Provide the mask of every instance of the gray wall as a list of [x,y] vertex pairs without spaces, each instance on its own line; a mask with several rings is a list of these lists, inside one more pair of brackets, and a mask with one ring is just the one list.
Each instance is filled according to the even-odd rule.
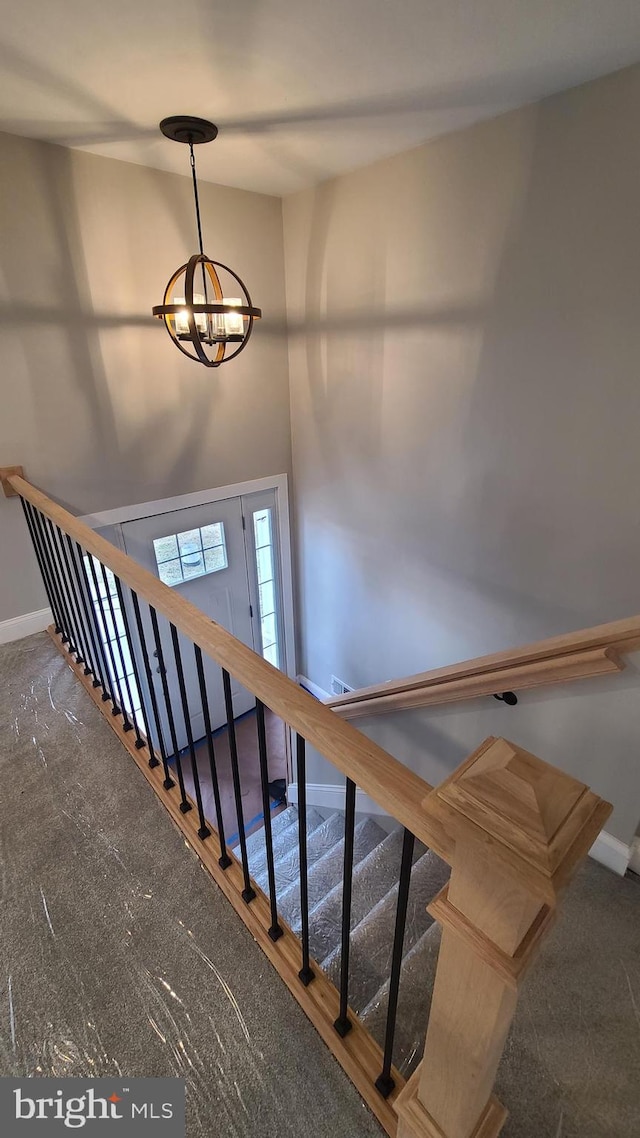
[[[290,470],[290,436],[282,239],[282,206],[278,198],[202,183],[201,198],[206,252],[237,270],[266,314],[245,352],[234,362],[212,371],[182,357],[149,309],[159,302],[170,274],[196,249],[191,179],[6,135],[0,135],[0,349],[1,357],[0,465],[22,464],[29,478],[76,512],[84,513]],[[0,621],[46,605],[17,501],[0,498]]]
[[[639,318],[640,68],[632,68],[285,199],[285,251],[290,337],[290,371],[303,671],[325,689],[331,673],[360,686],[640,611],[640,445]],[[589,682],[552,697],[530,696],[513,713],[495,704],[370,721],[367,731],[434,782],[489,733],[498,731],[588,779],[617,805],[608,829],[628,842],[640,815],[640,711],[636,678],[631,673],[599,714]]]

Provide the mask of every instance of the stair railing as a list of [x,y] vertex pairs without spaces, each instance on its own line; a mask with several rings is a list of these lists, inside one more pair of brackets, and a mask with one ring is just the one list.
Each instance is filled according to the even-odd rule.
[[[20,498],[54,620],[50,636],[225,895],[229,899],[388,1133],[399,1138],[494,1138],[507,1114],[491,1092],[522,980],[554,918],[558,896],[595,839],[611,809],[587,787],[503,739],[490,739],[435,790],[180,596],[25,480],[19,467],[0,470],[5,492]],[[376,1043],[349,1007],[352,872],[357,786],[374,799],[404,827],[384,1047]],[[305,758],[307,741],[338,768],[346,778],[340,984],[336,990],[311,956],[306,843]],[[392,1062],[413,847],[416,837],[453,867],[449,883],[428,907],[443,929],[422,1063],[406,1083]],[[296,732],[301,920],[301,941],[279,916],[269,806],[265,706]],[[256,696],[257,748],[264,810],[268,889],[264,894],[251,878],[246,846],[240,770],[237,757],[231,675]],[[240,849],[238,860],[225,838],[204,656],[221,668]],[[215,823],[205,816],[184,676],[185,651],[194,654],[216,812]],[[159,616],[168,621],[180,695],[177,708],[169,696]],[[183,716],[195,801],[187,794],[176,730],[176,716]],[[140,698],[144,682],[134,653],[124,649],[131,640],[131,617],[139,635],[149,699]],[[149,663],[149,629],[159,665],[155,674]]]
[[333,696],[323,702],[344,720],[439,705],[493,695],[509,704],[517,704],[517,691],[619,673],[625,666],[623,656],[640,648],[640,616],[636,616],[444,667]]

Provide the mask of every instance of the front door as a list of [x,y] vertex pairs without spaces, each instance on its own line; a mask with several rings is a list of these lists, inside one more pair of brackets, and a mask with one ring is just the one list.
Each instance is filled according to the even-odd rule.
[[[249,647],[254,648],[248,574],[240,498],[232,498],[204,505],[191,507],[121,524],[126,553],[189,600],[214,621],[220,624]],[[158,613],[160,637],[179,750],[188,745],[169,622]],[[204,735],[205,729],[193,645],[180,634],[179,643],[193,735],[195,741]],[[217,728],[226,722],[221,668],[203,654],[212,727]],[[236,717],[254,707],[256,699],[232,678],[234,713]],[[154,653],[153,630],[146,606],[141,606],[148,653]],[[157,656],[153,655],[149,661],[156,685],[159,707],[164,709]],[[168,753],[173,751],[167,716],[162,710],[163,732]],[[134,645],[134,650],[142,651],[141,645]]]

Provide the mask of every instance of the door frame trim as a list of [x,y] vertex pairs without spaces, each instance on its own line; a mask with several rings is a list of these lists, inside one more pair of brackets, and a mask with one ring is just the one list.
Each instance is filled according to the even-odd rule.
[[286,663],[286,673],[293,679],[297,673],[296,662],[294,622],[294,597],[292,563],[288,478],[285,473],[221,487],[217,487],[116,508],[82,516],[78,520],[95,530],[113,526],[119,548],[124,548],[121,524],[194,506],[204,505],[230,498],[237,498],[264,490],[274,490],[276,495],[282,590]]

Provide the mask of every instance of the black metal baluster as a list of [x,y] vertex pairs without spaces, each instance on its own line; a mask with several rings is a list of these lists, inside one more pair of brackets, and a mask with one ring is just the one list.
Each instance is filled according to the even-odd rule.
[[[140,702],[140,708],[150,755],[149,766],[154,767],[159,764],[153,755],[153,751],[148,720],[144,703],[138,668],[136,660],[129,622],[125,606],[124,595],[122,584],[118,576],[114,576],[120,607],[126,641],[128,646],[134,678]],[[145,741],[140,732],[133,700],[132,698],[132,716],[136,737],[135,748],[142,749],[145,745]],[[128,682],[128,689],[131,695],[131,688]]]
[[83,621],[82,613],[77,593],[77,588],[65,540],[67,536],[60,527],[56,525],[58,547],[60,551],[65,571],[65,578],[73,611],[82,658],[78,663],[82,663],[85,676],[93,676],[94,672],[92,667],[91,656],[87,633]]
[[28,504],[26,500],[20,497],[26,524],[29,532],[49,603],[54,618],[56,634],[61,634],[62,628],[60,612],[51,574],[51,567],[45,557],[36,532],[35,525],[27,509]]
[[[96,616],[98,639],[105,671],[105,684],[103,688],[102,699],[105,702],[110,699],[112,703],[112,714],[116,715],[120,713],[114,693],[114,687],[107,659],[106,643],[108,648],[110,644],[108,632],[108,628],[103,605],[95,566],[96,560],[93,555],[88,554],[88,563],[95,594],[92,600],[95,613],[96,605],[100,612],[100,619]],[[109,653],[112,659],[112,653]],[[89,591],[91,595],[91,587]]]
[[302,967],[298,974],[301,981],[306,986],[314,979],[314,973],[310,965],[309,932],[308,871],[307,846],[306,764],[305,746],[305,738],[297,733],[296,740],[296,772],[298,792],[298,817],[301,919]]
[[[116,609],[112,592],[108,588],[109,605],[114,625],[114,635],[122,670],[122,680],[129,704],[128,708],[123,700],[124,731],[133,729],[136,736],[135,747],[140,748],[144,746],[144,742],[141,736],[135,713],[134,700],[121,637],[117,622]],[[127,637],[124,611],[121,606],[119,584],[117,576],[112,571],[118,602],[118,606],[122,620],[124,636]],[[130,656],[133,667],[133,659],[130,641],[128,643]],[[103,576],[108,587],[108,579],[103,565]]]
[[112,705],[112,712],[114,716],[122,714],[122,699],[114,653],[109,632],[109,627],[103,599],[97,574],[96,564],[103,568],[101,564],[94,556],[90,554],[89,559],[90,570],[95,589],[96,598],[95,603],[99,609],[102,631],[101,638],[104,648],[105,659],[107,660],[107,674],[109,678],[109,688]]
[[[123,717],[123,728],[125,732],[133,729],[133,701],[126,669],[126,665],[122,648],[113,600],[105,567],[100,561],[101,575],[104,583],[109,610],[113,626],[114,637],[112,642],[107,633],[109,647],[114,666],[116,684],[119,694]],[[117,647],[118,653],[122,667],[122,683],[118,674],[114,643]],[[123,694],[123,682],[129,700],[131,719]]]
[[53,598],[49,571],[37,540],[35,530],[31,519],[27,511],[27,501],[20,495],[21,503],[25,520],[29,533],[36,558],[47,596],[47,599],[53,615],[55,623],[55,629],[58,634],[61,630],[57,613],[57,603]]
[[[135,618],[141,645],[141,649],[152,709],[158,739],[158,743],[165,777],[163,785],[167,791],[176,785],[174,780],[170,777],[159,712],[151,668],[148,657],[148,652],[144,630],[140,612],[138,597],[135,591],[131,590]],[[154,767],[159,763],[154,754],[150,735],[149,737],[149,747],[150,751],[149,766]],[[141,694],[141,700],[144,707],[144,701]]]
[[104,700],[105,685],[107,674],[104,664],[104,656],[95,614],[90,588],[84,563],[84,554],[79,544],[66,535],[67,542],[76,580],[78,591],[85,617],[89,640],[91,645],[93,680],[93,688],[102,687],[102,697]]
[[269,789],[268,759],[265,724],[264,706],[260,700],[256,699],[256,714],[258,745],[266,848],[271,921],[271,926],[268,931],[269,936],[274,942],[283,935],[283,931],[278,922],[276,887]]
[[334,1024],[336,1030],[342,1038],[351,1030],[352,1024],[348,1017],[348,992],[350,937],[354,843],[356,787],[353,781],[347,777],[346,784],[343,883],[342,930],[341,947],[340,1003],[339,1015]]
[[233,863],[227,851],[223,818],[212,733],[209,707],[201,649],[194,643],[194,652],[199,683],[208,751],[210,769],[216,813],[220,851],[219,864],[224,870]]
[[187,799],[178,745],[173,713],[166,675],[166,669],[159,630],[156,609],[150,604],[149,607],[158,662],[158,671],[160,675],[171,739],[176,765],[176,770],[181,798],[180,809],[182,813],[187,813],[192,807]]
[[391,1074],[393,1045],[394,1041],[401,968],[414,846],[414,836],[406,827],[404,833],[400,873],[393,949],[389,988],[383,1064],[382,1072],[375,1082],[376,1088],[386,1099],[395,1086],[395,1082]]
[[257,896],[251,885],[248,862],[244,817],[242,803],[234,716],[230,677],[226,669],[222,669],[223,684],[227,722],[228,737],[236,812],[243,873],[244,885],[242,896],[245,902],[249,903]]
[[[102,573],[107,591],[110,609],[114,627],[114,638],[122,668],[122,683],[128,699],[128,709],[123,699],[124,731],[133,729],[136,736],[135,746],[139,748],[144,746],[144,742],[141,737],[135,714],[134,701],[120,633],[117,622],[116,609],[112,593],[108,586],[107,570],[102,565]],[[120,598],[119,581],[115,574],[112,573],[118,599],[118,606],[122,620],[124,633],[126,638],[125,614],[122,609]],[[129,642],[130,655],[133,663],[131,647]]]
[[50,550],[58,571],[58,577],[60,584],[61,594],[64,598],[69,639],[68,644],[70,651],[74,653],[78,664],[83,664],[80,641],[78,635],[66,580],[52,522],[46,516],[42,515],[44,531],[47,535]]
[[198,836],[203,840],[210,836],[211,832],[206,823],[203,808],[201,790],[191,724],[186,687],[183,670],[177,628],[170,621],[170,626],[174,656],[176,666],[185,727],[190,757],[193,780],[200,826],[198,830]]
[[[105,608],[104,600],[98,587],[98,595],[105,633],[105,642],[111,666],[113,681],[117,695],[117,700],[112,709],[112,715],[123,714],[123,727],[124,731],[132,729],[132,725],[129,721],[122,691],[112,639],[109,633],[108,617]],[[102,562],[98,561],[105,590],[107,605],[110,612],[113,630],[113,637],[117,642],[118,632],[105,568]]]
[[93,675],[93,687],[101,686],[99,662],[89,611],[81,577],[74,551],[74,545],[70,536],[65,533],[64,535],[68,552],[67,562],[74,580],[74,591],[76,595],[76,601],[80,614],[83,619],[83,629],[86,651],[86,655],[89,665],[89,669],[85,668],[85,674]]
[[102,686],[102,699],[105,703],[110,697],[110,691],[111,687],[106,657],[94,606],[91,588],[88,577],[85,562],[85,554],[79,543],[75,541],[75,561],[82,580],[80,586],[81,595],[85,598],[85,609],[89,626],[90,637],[93,647],[99,679],[94,679],[93,687]]
[[63,626],[61,638],[63,643],[73,651],[71,625],[65,596],[63,591],[60,571],[54,556],[51,541],[51,537],[45,516],[34,508],[30,507],[33,514],[34,524],[39,534],[42,547],[51,568],[51,577],[55,582],[58,601]]
[[45,515],[37,511],[36,516],[39,526],[43,544],[47,551],[57,585],[62,611],[64,626],[62,639],[66,644],[70,652],[76,652],[76,646],[74,642],[74,634],[67,595],[64,588],[63,575],[59,561],[55,554],[53,540],[52,525]]
[[77,659],[78,664],[82,664],[85,676],[93,675],[90,665],[90,654],[88,650],[88,644],[83,623],[78,600],[75,591],[75,586],[62,530],[56,524],[57,544],[62,560],[64,573],[76,628],[77,639],[82,657]]
[[63,624],[62,640],[67,646],[69,650],[73,651],[71,619],[69,613],[67,599],[63,589],[62,574],[57,560],[54,554],[50,525],[47,518],[32,506],[34,519],[39,532],[42,545],[51,567],[52,579],[55,580]]

